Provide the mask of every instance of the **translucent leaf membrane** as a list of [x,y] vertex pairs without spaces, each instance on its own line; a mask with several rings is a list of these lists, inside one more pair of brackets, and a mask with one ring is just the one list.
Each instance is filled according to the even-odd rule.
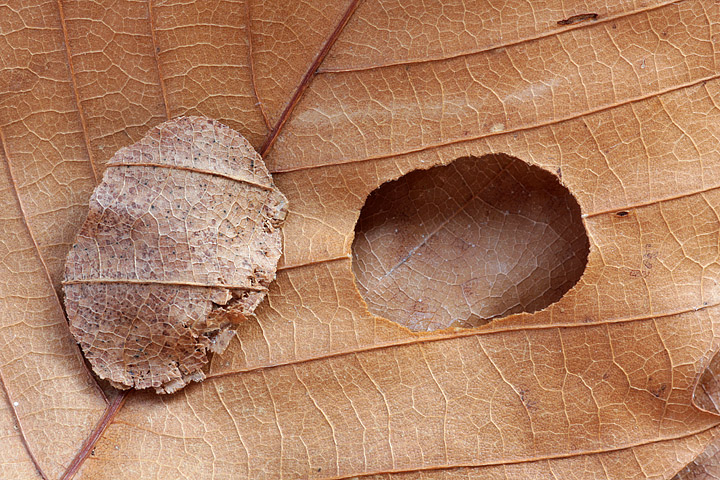
[[285,197],[277,190],[259,155],[241,135],[216,121],[200,117],[182,117],[154,127],[141,141],[120,150],[109,162],[102,181],[90,198],[90,211],[68,256],[64,278],[65,303],[71,330],[97,374],[119,388],[153,388],[162,393],[172,393],[192,380],[201,381],[208,351],[223,352],[236,326],[250,316],[265,296],[282,250],[280,227],[288,209]]

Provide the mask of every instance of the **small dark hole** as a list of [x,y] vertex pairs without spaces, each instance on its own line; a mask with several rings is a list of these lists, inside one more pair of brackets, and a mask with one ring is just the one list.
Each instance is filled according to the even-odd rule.
[[629,215],[629,212],[627,211],[620,211],[615,214],[619,217],[624,217]]

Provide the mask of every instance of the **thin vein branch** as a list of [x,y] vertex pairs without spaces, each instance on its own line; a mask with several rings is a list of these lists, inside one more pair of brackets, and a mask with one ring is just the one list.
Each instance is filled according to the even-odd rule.
[[27,441],[18,413],[7,388],[1,373],[0,374],[0,386],[2,389],[9,404],[9,407],[15,420],[20,436],[21,441],[40,477],[44,480],[48,478],[43,471]]
[[[3,159],[8,178],[12,187],[11,189],[22,218],[22,222],[30,239],[48,283],[48,288],[53,292],[52,295],[56,303],[59,310],[64,313],[63,305],[53,284],[51,275],[32,230],[30,228],[27,214],[19,193],[17,184],[13,174],[8,153],[6,147],[6,142],[3,129],[0,126],[0,155]],[[98,384],[91,372],[85,367],[86,372],[92,383],[103,399],[107,402],[104,393]],[[83,358],[78,347],[76,345],[74,352],[77,359],[84,367],[85,365]]]
[[246,6],[246,26],[248,49],[248,62],[250,74],[250,79],[253,92],[257,102],[256,104],[259,109],[265,125],[269,132],[272,129],[263,104],[258,92],[255,77],[255,72],[253,56],[252,25],[251,8],[250,6],[252,0],[246,0],[245,4]]
[[615,207],[609,209],[592,212],[582,215],[583,218],[590,218],[602,215],[640,208],[648,206],[684,198],[709,192],[720,189],[720,185],[717,185],[709,187],[695,190],[665,197],[655,199],[643,202],[640,202],[630,205]]
[[148,10],[148,17],[152,43],[153,53],[157,70],[159,84],[162,94],[163,102],[165,109],[166,119],[171,119],[171,114],[168,101],[167,94],[159,58],[159,48],[157,45],[153,12],[152,5],[152,0],[147,0]]
[[83,133],[83,136],[95,184],[99,183],[99,176],[96,167],[89,136],[87,124],[82,106],[80,100],[77,84],[76,76],[69,45],[69,40],[63,6],[62,5],[62,0],[57,0],[58,10],[64,38],[66,58],[68,63],[73,89],[74,97]]
[[352,349],[326,353],[326,354],[281,362],[254,366],[247,368],[207,375],[206,380],[214,379],[244,374],[255,371],[263,371],[279,367],[307,363],[372,351],[378,351],[396,347],[430,343],[468,337],[477,337],[510,332],[539,330],[568,329],[627,323],[673,317],[687,313],[710,309],[720,306],[720,302],[717,303],[686,308],[674,311],[661,312],[635,316],[601,320],[596,322],[586,323],[554,323],[523,325],[502,325],[508,321],[521,315],[506,317],[485,328],[472,329],[449,333],[417,333],[408,338],[380,344],[369,345]]
[[160,168],[192,172],[214,176],[231,180],[236,182],[245,184],[269,191],[273,191],[274,187],[271,185],[266,185],[255,182],[248,179],[225,174],[214,171],[183,166],[158,163],[143,162],[129,163],[117,163],[113,162],[106,165],[108,167],[145,167]]
[[386,475],[421,472],[438,472],[446,470],[465,468],[477,468],[520,464],[574,458],[591,455],[619,452],[649,445],[654,445],[688,438],[706,433],[720,425],[720,416],[717,421],[709,426],[693,431],[674,436],[670,436],[646,441],[642,441],[610,448],[582,451],[574,451],[567,453],[520,458],[505,461],[469,462],[450,465],[432,465],[401,469],[392,469],[363,473],[358,473],[328,478],[324,480],[346,480],[381,475]]
[[63,285],[82,284],[149,284],[158,285],[181,286],[211,288],[222,288],[232,290],[243,290],[263,292],[267,291],[267,287],[249,285],[245,286],[224,284],[209,284],[198,282],[180,281],[145,279],[109,278],[81,278],[62,281]]
[[609,104],[575,114],[546,121],[505,130],[480,134],[475,136],[439,142],[406,150],[362,158],[349,159],[335,162],[278,169],[272,169],[271,174],[277,174],[304,171],[322,168],[335,167],[341,165],[365,163],[396,157],[400,157],[447,146],[466,143],[492,137],[506,135],[550,126],[559,124],[623,106],[637,103],[669,93],[697,86],[720,78],[720,74],[714,74],[702,78],[656,91],[649,94],[633,97],[622,101]]
[[361,0],[351,0],[347,9],[334,30],[326,41],[318,54],[302,78],[297,88],[280,117],[268,136],[260,151],[261,156],[265,157],[273,145],[281,130],[310,84],[317,70],[356,10]]
[[642,8],[600,18],[590,22],[585,22],[569,25],[563,28],[545,30],[541,33],[512,41],[497,44],[470,51],[444,56],[418,59],[414,60],[403,60],[373,65],[367,65],[352,67],[319,68],[316,74],[335,73],[348,73],[373,70],[400,66],[425,64],[439,62],[476,55],[528,43],[545,38],[560,35],[571,31],[590,27],[645,13],[672,5],[676,5],[686,0],[668,0],[668,1]]
[[292,264],[280,266],[277,268],[277,272],[295,269],[304,267],[344,260],[351,260],[353,256],[349,255],[342,255],[342,256],[319,259],[296,264]]

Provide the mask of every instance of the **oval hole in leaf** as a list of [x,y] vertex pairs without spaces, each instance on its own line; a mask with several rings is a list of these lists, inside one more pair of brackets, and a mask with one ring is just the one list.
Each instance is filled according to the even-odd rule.
[[589,243],[578,203],[555,175],[505,154],[491,154],[480,157],[462,157],[448,165],[414,171],[396,180],[383,184],[368,197],[356,225],[353,246],[353,267],[357,285],[371,312],[418,331],[428,331],[451,327],[473,327],[512,313],[538,311],[559,300],[580,279],[587,262]]

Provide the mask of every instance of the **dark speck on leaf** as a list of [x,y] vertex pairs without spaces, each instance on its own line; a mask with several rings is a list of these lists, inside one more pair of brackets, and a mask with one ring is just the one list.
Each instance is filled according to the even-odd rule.
[[586,13],[584,14],[580,14],[572,16],[562,20],[558,21],[557,24],[563,26],[571,25],[587,21],[591,21],[597,20],[599,15],[596,13]]

